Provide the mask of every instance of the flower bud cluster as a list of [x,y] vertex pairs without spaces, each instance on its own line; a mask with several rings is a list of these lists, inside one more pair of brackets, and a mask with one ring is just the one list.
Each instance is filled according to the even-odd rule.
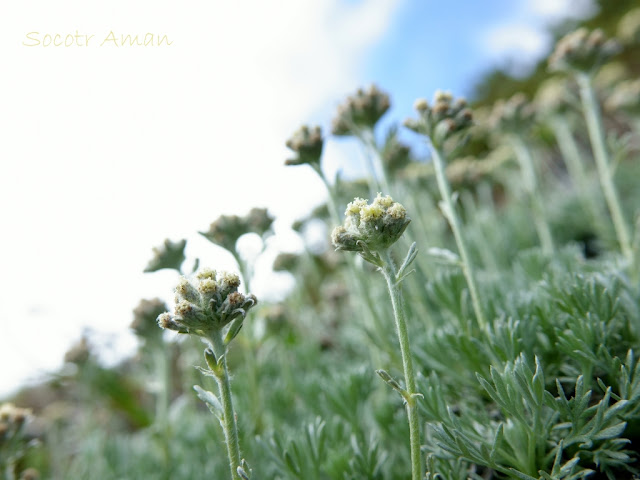
[[420,117],[417,119],[407,119],[404,123],[406,127],[416,132],[428,136],[433,144],[440,146],[445,141],[453,135],[466,129],[471,126],[473,118],[472,111],[468,108],[466,100],[462,98],[454,99],[450,92],[437,91],[434,96],[433,105],[431,105],[424,99],[419,99],[414,103],[414,107]]
[[261,237],[270,230],[275,218],[271,216],[265,208],[252,208],[244,218],[247,223],[247,228],[249,232],[255,233]]
[[80,340],[73,344],[71,348],[65,353],[64,358],[65,363],[72,363],[80,366],[84,364],[88,361],[91,356],[91,347],[86,336],[83,336]]
[[535,119],[535,111],[533,107],[527,100],[526,96],[521,93],[517,93],[507,100],[500,99],[495,103],[489,119],[489,123],[492,127],[507,133],[515,133],[528,131]]
[[161,331],[157,329],[156,318],[162,313],[167,311],[167,305],[161,299],[155,298],[150,300],[142,299],[138,305],[133,311],[134,317],[130,327],[139,338],[147,340],[161,339]]
[[31,416],[31,411],[27,409],[19,408],[10,403],[4,403],[0,405],[0,446],[6,441],[13,438],[22,428],[26,422]]
[[368,129],[373,129],[379,120],[390,107],[390,100],[388,94],[381,91],[373,84],[368,90],[359,89],[356,94],[347,98],[345,102],[338,107],[337,113],[332,124],[332,134],[341,136],[357,135],[359,130]]
[[640,8],[635,8],[626,13],[619,22],[618,27],[618,35],[624,42],[631,43],[640,43]]
[[370,205],[366,199],[357,198],[347,206],[344,224],[333,229],[332,236],[332,243],[337,250],[353,251],[367,254],[371,252],[380,252],[386,249],[398,240],[411,221],[402,205],[396,202],[389,196],[378,195]]
[[585,28],[581,28],[562,38],[557,44],[555,49],[549,58],[549,66],[551,70],[558,71],[575,71],[583,73],[591,73],[620,51],[620,47],[617,41],[607,38],[602,30],[598,29],[591,31]]
[[202,269],[196,275],[194,284],[183,277],[176,288],[175,306],[173,314],[166,312],[158,316],[157,321],[160,327],[176,331],[180,333],[197,335],[207,337],[213,331],[220,330],[238,317],[244,319],[249,309],[256,305],[257,301],[256,297],[251,294],[245,295],[239,292],[240,279],[236,274],[225,272],[219,272],[209,269]]
[[559,78],[552,78],[541,84],[536,94],[535,101],[535,107],[540,114],[545,115],[564,114],[570,112],[570,104],[568,100],[571,98],[571,93],[567,87],[567,82]]
[[410,155],[411,151],[409,147],[398,140],[397,135],[395,132],[387,138],[381,153],[381,157],[387,171],[392,172],[396,172],[406,167],[411,161]]
[[323,148],[323,140],[321,127],[317,126],[311,128],[305,125],[297,130],[286,143],[286,146],[294,152],[296,156],[285,161],[285,165],[299,165],[306,164],[319,166]]
[[300,263],[300,255],[294,253],[282,252],[281,251],[275,259],[272,266],[273,271],[278,272],[288,271],[289,272],[293,272]]
[[144,270],[145,273],[154,272],[163,269],[174,269],[180,271],[180,268],[185,259],[184,250],[186,246],[186,240],[181,240],[174,243],[167,238],[162,246],[153,248],[153,256]]
[[271,228],[274,218],[268,214],[267,209],[253,208],[246,216],[228,215],[221,215],[218,219],[211,223],[208,231],[200,233],[211,242],[224,248],[231,252],[235,252],[235,246],[239,237],[247,233],[255,233],[262,237]]
[[624,112],[631,115],[640,115],[640,79],[636,79],[623,82],[617,85],[605,102],[604,105],[605,109],[611,112],[623,111]]

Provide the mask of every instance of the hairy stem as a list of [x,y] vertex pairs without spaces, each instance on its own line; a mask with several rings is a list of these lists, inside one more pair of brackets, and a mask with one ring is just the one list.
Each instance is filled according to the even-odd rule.
[[601,118],[600,111],[591,82],[591,78],[586,74],[580,74],[577,78],[580,89],[580,94],[589,135],[596,165],[602,188],[612,219],[622,253],[629,262],[633,262],[633,256],[630,233],[626,224],[617,192],[613,180],[613,175],[607,150]]
[[[365,285],[365,280],[362,275],[362,269],[357,266],[354,259],[350,259],[348,262],[350,269],[351,279],[356,286],[358,298],[364,298],[368,314],[369,312],[370,325],[376,331],[382,331],[382,322],[377,311],[373,306],[373,301],[370,297],[369,292]],[[338,208],[338,201],[335,189],[329,182],[319,166],[313,169],[318,174],[326,188],[328,196],[328,204],[330,217],[335,225],[342,224],[342,214]]]
[[219,388],[219,394],[223,409],[223,419],[221,423],[223,427],[229,460],[232,480],[241,480],[237,472],[238,467],[241,465],[241,458],[237,425],[235,412],[233,407],[230,382],[226,358],[226,349],[221,331],[215,331],[210,338],[212,348],[217,359],[222,359],[222,371],[216,378]]
[[589,190],[589,181],[575,140],[568,124],[564,118],[558,116],[550,121],[561,153],[572,181],[578,191],[579,197],[585,210],[591,217],[594,227],[601,228],[600,210],[594,197]]
[[515,152],[520,168],[524,183],[525,188],[529,197],[533,214],[533,218],[541,245],[543,252],[548,255],[553,254],[554,250],[553,240],[550,228],[546,218],[544,207],[540,194],[538,184],[537,177],[530,149],[522,139],[516,135],[511,135],[510,141]]
[[[432,143],[431,150],[435,173],[443,204],[443,213],[448,221],[452,230],[462,262],[462,269],[467,282],[477,323],[481,329],[485,329],[486,323],[483,311],[481,305],[475,278],[475,274],[473,266],[470,260],[466,243],[462,234],[460,223],[453,202],[451,189],[445,173],[443,154]],[[468,329],[468,324],[464,326]]]
[[416,385],[410,349],[408,331],[406,322],[404,301],[401,287],[396,280],[396,269],[388,249],[383,252],[385,263],[382,272],[386,280],[392,304],[400,347],[407,395],[405,399],[409,423],[412,476],[412,480],[422,480],[422,467],[420,447],[420,426],[418,418],[418,408],[416,402]]
[[164,345],[155,345],[155,350],[154,354],[155,360],[156,376],[160,384],[159,389],[156,393],[156,420],[159,432],[162,451],[165,464],[165,471],[166,475],[162,478],[169,478],[171,466],[171,451],[169,441],[171,435],[169,431],[169,406],[172,382],[171,371],[170,350]]
[[374,133],[372,129],[362,129],[359,134],[358,137],[363,145],[368,168],[376,190],[371,192],[371,196],[374,197],[379,192],[384,191],[391,195],[390,185],[387,173],[377,145],[375,139]]

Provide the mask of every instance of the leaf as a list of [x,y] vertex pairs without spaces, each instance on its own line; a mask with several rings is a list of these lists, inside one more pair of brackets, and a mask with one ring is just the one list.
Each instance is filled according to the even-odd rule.
[[522,480],[538,480],[538,479],[525,474],[513,468],[509,468],[510,473],[516,477]]
[[446,263],[459,265],[461,261],[459,256],[455,253],[445,248],[432,247],[427,250],[428,254]]
[[495,462],[495,457],[498,450],[500,448],[503,441],[504,434],[503,429],[504,425],[501,422],[496,431],[492,445],[491,450],[489,457],[492,462]]
[[625,422],[621,422],[613,426],[608,427],[599,431],[593,438],[595,440],[602,440],[617,437],[621,435],[624,431],[626,427],[627,423]]
[[396,275],[396,283],[400,282],[412,272],[406,272],[406,270],[412,263],[415,259],[418,253],[417,246],[416,242],[413,242],[409,249],[409,250],[405,258]]
[[233,320],[224,339],[224,344],[227,345],[237,336],[243,325],[244,319],[243,315]]
[[194,385],[194,389],[201,400],[206,403],[212,413],[221,421],[224,419],[224,411],[222,406],[215,394],[209,391],[202,389],[199,385]]

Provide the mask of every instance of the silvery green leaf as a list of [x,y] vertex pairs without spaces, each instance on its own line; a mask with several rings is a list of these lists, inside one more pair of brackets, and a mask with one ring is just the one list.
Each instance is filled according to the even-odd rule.
[[199,385],[194,385],[194,389],[201,400],[206,403],[210,410],[218,419],[222,420],[224,416],[224,411],[222,406],[215,394],[209,391],[202,389]]
[[427,253],[432,256],[446,263],[455,264],[460,264],[460,257],[455,253],[447,249],[443,248],[436,247],[432,247],[428,249]]

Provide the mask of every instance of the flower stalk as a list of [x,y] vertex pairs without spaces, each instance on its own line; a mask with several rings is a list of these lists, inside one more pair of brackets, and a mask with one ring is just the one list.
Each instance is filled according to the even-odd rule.
[[401,286],[402,278],[398,280],[398,275],[389,250],[383,251],[384,265],[381,269],[386,281],[393,308],[395,322],[401,353],[406,390],[401,392],[405,402],[409,424],[411,461],[412,469],[412,480],[420,480],[422,476],[422,471],[420,444],[420,427],[416,400],[417,394],[415,377],[410,349],[409,338],[403,294]]
[[195,285],[183,277],[176,289],[176,305],[173,315],[167,312],[160,315],[157,320],[160,327],[178,332],[201,337],[210,346],[203,352],[209,369],[201,369],[203,374],[214,377],[218,383],[220,400],[212,393],[195,386],[198,395],[218,418],[224,431],[232,480],[242,480],[241,470],[246,474],[241,457],[237,426],[226,359],[228,345],[239,332],[247,313],[258,301],[252,294],[245,295],[237,291],[241,280],[234,274],[204,269],[196,275],[197,281]]
[[529,197],[533,214],[533,219],[543,252],[547,255],[552,255],[554,251],[554,243],[550,228],[545,216],[544,205],[540,195],[536,172],[530,149],[524,141],[518,135],[510,135],[509,139],[518,161],[523,179],[525,189]]
[[578,73],[577,78],[588,132],[601,185],[612,219],[622,253],[629,262],[633,262],[633,251],[631,245],[631,237],[624,216],[621,205],[613,179],[613,171],[611,167],[606,145],[599,106],[596,99],[590,75],[586,73]]
[[[436,179],[442,200],[439,204],[442,212],[452,229],[461,260],[461,265],[469,290],[478,327],[484,330],[486,326],[485,316],[481,305],[473,266],[471,262],[459,219],[454,206],[454,198],[445,171],[445,163],[444,148],[453,139],[459,140],[452,150],[455,151],[460,145],[464,144],[464,139],[459,139],[459,134],[467,130],[472,122],[472,115],[465,100],[461,98],[454,101],[453,96],[447,92],[438,91],[434,96],[434,100],[432,106],[425,99],[418,99],[414,106],[419,115],[418,119],[409,119],[405,121],[405,126],[418,133],[427,136],[429,140]],[[463,326],[468,334],[470,329],[467,321]]]
[[[219,359],[216,364],[208,364],[211,369],[218,384],[220,398],[222,405],[223,415],[221,421],[224,433],[230,465],[231,475],[233,479],[241,479],[237,471],[241,464],[241,457],[236,417],[231,392],[230,378],[227,366],[226,355],[226,346],[220,329],[212,332],[209,338],[210,344],[215,358]],[[209,363],[209,358],[205,352],[205,357]]]
[[598,205],[594,198],[589,192],[589,180],[583,165],[579,150],[570,128],[567,122],[564,118],[558,116],[550,119],[550,123],[553,129],[561,153],[572,181],[577,188],[585,211],[591,216],[594,226],[599,227],[600,221],[600,217]]
[[549,58],[549,69],[567,72],[574,76],[578,84],[581,102],[598,174],[606,202],[611,215],[619,244],[622,252],[627,261],[632,265],[634,257],[629,230],[625,220],[621,205],[613,179],[613,171],[607,150],[599,103],[596,98],[592,82],[593,76],[603,64],[619,52],[621,48],[616,40],[608,39],[602,31],[598,29],[591,31],[581,28],[565,36],[558,42],[554,51]]
[[[442,199],[440,207],[452,230],[460,256],[462,270],[468,285],[476,320],[479,328],[484,330],[486,326],[486,322],[480,300],[475,278],[475,274],[474,267],[470,259],[466,243],[463,235],[459,218],[456,212],[451,189],[445,173],[444,159],[441,151],[432,144],[431,146],[432,158],[438,186]],[[469,330],[468,325],[464,325],[467,330]]]
[[420,446],[420,427],[416,402],[417,392],[409,341],[406,313],[401,284],[405,277],[411,272],[407,270],[417,256],[416,243],[412,245],[401,267],[397,270],[391,257],[390,248],[403,234],[410,221],[403,206],[393,201],[391,197],[379,194],[370,205],[366,200],[357,198],[347,206],[345,223],[335,228],[332,233],[332,242],[336,249],[357,252],[363,258],[379,268],[386,280],[392,305],[402,360],[405,383],[404,389],[384,370],[377,371],[381,378],[401,394],[405,403],[409,424],[412,480],[420,480],[422,476],[422,466]]

